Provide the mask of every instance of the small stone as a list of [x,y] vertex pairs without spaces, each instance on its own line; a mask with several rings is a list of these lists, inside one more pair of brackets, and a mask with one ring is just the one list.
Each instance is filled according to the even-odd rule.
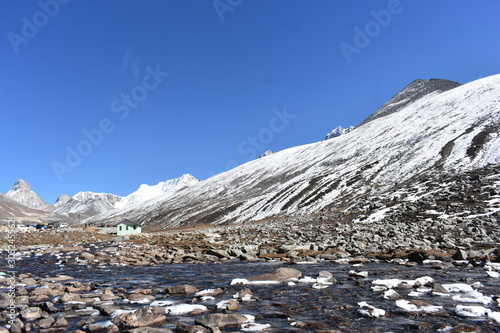
[[52,327],[56,328],[67,327],[69,324],[65,318],[60,316],[59,316],[52,326]]
[[207,251],[208,256],[209,255],[213,255],[219,258],[219,259],[224,258],[230,258],[230,255],[224,250],[219,250],[211,249]]
[[50,316],[47,318],[39,320],[38,324],[40,328],[44,329],[47,328],[51,327],[55,320],[53,317]]
[[467,260],[468,256],[467,252],[461,249],[457,249],[455,253],[452,258],[455,260]]
[[86,252],[80,254],[79,258],[83,260],[92,261],[96,258],[95,257],[93,254]]

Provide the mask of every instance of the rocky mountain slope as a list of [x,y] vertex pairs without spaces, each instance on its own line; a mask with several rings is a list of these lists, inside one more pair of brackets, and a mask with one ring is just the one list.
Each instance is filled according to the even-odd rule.
[[438,79],[432,79],[428,80],[422,79],[417,79],[412,82],[388,101],[357,126],[363,125],[373,120],[390,114],[398,111],[402,108],[413,103],[419,99],[430,94],[436,95],[457,87],[462,84],[453,81]]
[[[370,222],[382,219],[390,212],[377,207],[378,198],[391,198],[399,193],[401,184],[409,184],[417,188],[429,180],[439,185],[444,178],[500,163],[500,74],[463,85],[444,80],[414,81],[354,130],[335,139],[292,148],[255,160],[191,186],[165,195],[159,200],[140,207],[121,211],[119,216],[142,222],[151,227],[172,227],[190,224],[228,224],[299,216],[315,219],[322,213],[325,217],[338,211],[354,220]],[[106,221],[111,215],[102,214],[92,218],[93,221]],[[437,211],[435,218],[446,217],[447,212]],[[403,198],[404,203],[411,202],[412,195]]]
[[60,195],[51,210],[56,213],[64,214],[81,218],[86,218],[114,209],[114,205],[122,200],[121,197],[111,194],[88,192],[80,192],[72,197],[68,195]]
[[21,204],[33,209],[40,210],[46,210],[50,205],[41,199],[35,192],[30,189],[30,184],[19,178],[15,183],[11,189],[6,194],[6,196]]
[[18,223],[24,223],[22,224],[31,223],[35,224],[42,222],[53,222],[59,221],[64,219],[65,217],[45,211],[39,210],[34,209],[26,206],[16,201],[4,194],[0,194],[0,223],[6,223],[9,221],[15,220]]
[[7,194],[0,194],[0,221],[4,222],[13,219],[30,223],[61,221],[72,223],[86,219],[96,215],[105,213],[114,214],[114,210],[120,211],[122,207],[139,207],[149,201],[155,201],[166,193],[174,191],[196,184],[199,180],[188,174],[181,176],[181,177],[161,182],[153,186],[142,184],[138,190],[125,197],[121,197],[116,195],[106,193],[82,192],[77,193],[72,197],[66,194],[59,196],[54,205],[50,205],[42,200],[35,192],[31,191],[29,184],[22,180],[18,180]]

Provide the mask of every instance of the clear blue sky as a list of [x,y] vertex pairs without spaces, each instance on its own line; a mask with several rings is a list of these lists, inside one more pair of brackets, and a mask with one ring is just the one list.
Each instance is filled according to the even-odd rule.
[[201,180],[245,162],[268,149],[276,151],[290,147],[322,140],[327,132],[338,126],[356,125],[414,79],[444,78],[464,83],[500,72],[500,1],[383,1],[216,0],[114,1],[52,0],[30,1],[0,0],[0,192],[6,193],[17,179],[24,178],[45,201],[53,204],[58,195],[89,191],[128,195],[142,183],[153,184],[189,173]]

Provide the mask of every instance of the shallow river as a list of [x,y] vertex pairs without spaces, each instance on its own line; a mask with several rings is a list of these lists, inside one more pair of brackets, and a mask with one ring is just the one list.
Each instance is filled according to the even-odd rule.
[[[228,299],[247,286],[259,300],[251,302],[241,302],[240,307],[236,312],[255,316],[257,324],[269,324],[268,332],[310,332],[323,329],[337,329],[344,332],[406,332],[410,331],[447,332],[461,324],[476,327],[479,332],[500,332],[500,324],[485,316],[475,318],[456,315],[457,304],[482,306],[494,312],[500,310],[494,296],[489,304],[460,303],[451,296],[438,297],[423,289],[395,289],[406,300],[420,300],[436,306],[442,306],[448,316],[409,313],[396,305],[396,301],[382,298],[384,292],[372,290],[374,280],[387,279],[414,279],[429,275],[438,284],[462,283],[472,285],[478,281],[483,285],[477,290],[487,296],[500,295],[500,279],[487,276],[485,267],[453,267],[443,270],[436,270],[427,265],[409,266],[386,263],[367,263],[360,266],[327,261],[313,264],[291,265],[280,262],[227,262],[203,264],[175,264],[158,266],[90,268],[83,264],[60,266],[49,254],[38,258],[27,257],[18,263],[18,273],[28,272],[40,277],[60,275],[69,275],[82,282],[91,282],[98,290],[110,287],[114,289],[123,288],[129,291],[135,289],[153,289],[158,299],[190,304],[194,295],[169,297],[162,292],[166,287],[181,284],[189,284],[201,289],[224,288],[226,293],[211,300],[198,302],[213,310],[221,300]],[[320,271],[332,272],[338,283],[322,289],[314,289],[312,283],[261,285],[231,285],[232,279],[247,278],[260,274],[269,273],[283,266],[300,270],[304,276],[316,277]],[[363,302],[386,311],[386,315],[379,318],[364,317],[360,314],[358,302]],[[162,327],[173,329],[178,320],[193,323],[196,316],[183,315],[171,317]],[[359,272],[368,272],[368,277],[354,278],[348,273],[353,270]],[[120,303],[120,307],[139,307],[145,304]],[[306,328],[300,328],[290,325],[298,321],[306,323]],[[72,330],[80,319],[69,320]],[[110,319],[98,316],[97,321],[105,321]]]

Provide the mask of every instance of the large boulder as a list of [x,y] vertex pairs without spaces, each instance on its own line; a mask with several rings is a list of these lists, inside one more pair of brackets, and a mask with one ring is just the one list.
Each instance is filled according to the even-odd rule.
[[243,315],[237,314],[227,314],[213,313],[211,314],[207,314],[200,317],[195,320],[195,324],[203,326],[209,328],[217,327],[220,329],[235,327],[239,326],[243,324],[247,321],[247,317]]
[[35,320],[41,318],[43,314],[41,309],[38,307],[28,307],[24,309],[23,309],[20,314],[23,319],[26,320],[30,321],[31,320]]
[[248,281],[277,281],[284,282],[295,281],[302,277],[302,273],[296,269],[290,268],[286,268],[282,267],[277,269],[273,272],[264,274],[249,278]]
[[126,329],[157,325],[163,322],[167,319],[165,315],[155,315],[149,306],[145,306],[135,311],[130,313],[125,313],[118,315],[111,321],[115,324],[121,329]]
[[211,330],[205,327],[197,325],[190,325],[186,323],[182,322],[178,322],[176,327],[175,329],[177,333],[209,333],[212,331]]
[[199,289],[193,286],[189,285],[179,285],[175,286],[171,286],[166,288],[165,293],[172,294],[193,294],[199,291]]
[[127,330],[127,333],[173,333],[170,329],[162,328],[140,327],[142,328],[138,328]]

